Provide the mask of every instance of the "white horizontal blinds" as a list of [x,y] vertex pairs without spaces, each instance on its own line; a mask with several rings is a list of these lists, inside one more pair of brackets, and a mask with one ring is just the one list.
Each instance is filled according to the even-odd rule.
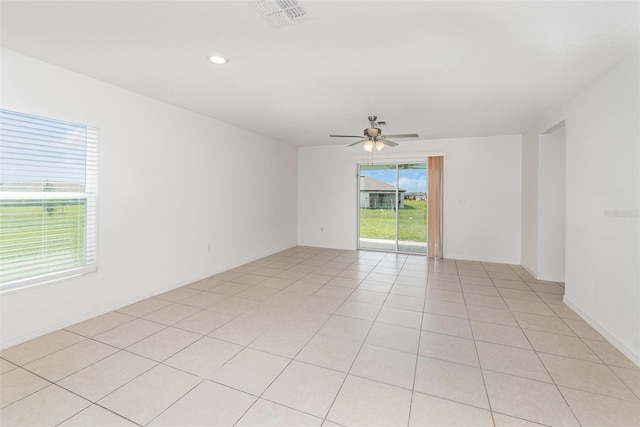
[[97,245],[97,130],[85,126],[0,109],[0,289],[4,290],[15,287],[87,271],[95,270]]

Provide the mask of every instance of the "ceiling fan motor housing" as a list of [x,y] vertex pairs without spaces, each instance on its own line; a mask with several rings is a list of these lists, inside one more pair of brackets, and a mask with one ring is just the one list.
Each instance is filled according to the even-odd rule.
[[364,136],[375,138],[381,135],[382,133],[381,129],[376,127],[371,127],[364,129]]

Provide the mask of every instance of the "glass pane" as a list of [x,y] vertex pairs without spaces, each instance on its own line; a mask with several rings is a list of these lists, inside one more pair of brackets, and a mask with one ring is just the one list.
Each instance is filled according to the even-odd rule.
[[85,251],[85,199],[52,199],[50,200],[6,200],[0,202],[0,283],[53,272],[76,268],[84,265]]
[[396,164],[392,165],[360,165],[359,173],[359,248],[364,249],[372,249],[396,251],[396,209],[397,205],[396,192]]
[[426,254],[427,244],[427,175],[426,163],[419,163],[415,164],[398,164],[399,201],[398,220],[398,251],[403,252]]

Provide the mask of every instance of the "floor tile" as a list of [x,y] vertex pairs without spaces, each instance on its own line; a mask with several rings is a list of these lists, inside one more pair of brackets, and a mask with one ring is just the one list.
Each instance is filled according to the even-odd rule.
[[175,303],[163,308],[162,308],[144,316],[145,319],[166,325],[172,325],[193,315],[202,310],[201,309],[193,306]]
[[640,420],[640,405],[638,401],[627,401],[598,395],[564,387],[560,387],[560,390],[578,419],[583,426],[617,426],[624,427],[638,425],[638,420]]
[[329,413],[327,419],[341,425],[348,426],[402,426],[407,425],[411,402],[411,391],[357,377],[350,376],[346,380]]
[[197,340],[201,338],[201,335],[175,328],[169,327],[158,332],[128,347],[126,350],[148,358],[160,362],[175,354]]
[[239,298],[234,296],[226,299],[214,305],[212,308],[214,311],[236,315],[241,315],[253,309],[261,303],[259,301],[244,299],[246,298]]
[[17,368],[0,375],[0,408],[3,408],[50,385],[50,382],[21,368]]
[[290,359],[285,358],[260,351],[247,348],[237,354],[214,372],[210,374],[209,378],[214,381],[245,392],[258,396],[265,390],[290,362]]
[[459,275],[461,283],[476,283],[493,285],[487,273],[481,270],[462,270],[464,271],[459,271]]
[[462,286],[464,294],[478,294],[498,297],[500,295],[496,288],[492,286],[487,286],[475,284],[467,284],[463,283]]
[[344,300],[335,298],[318,296],[319,295],[312,295],[299,305],[299,308],[305,310],[315,311],[332,314],[343,304]]
[[132,316],[136,317],[140,317],[144,316],[169,305],[171,305],[171,302],[155,298],[148,298],[135,303],[121,308],[116,311]]
[[635,401],[640,405],[640,401],[637,398],[621,380],[604,364],[590,362],[541,353],[540,357],[556,384],[597,394],[605,395],[611,397]]
[[576,337],[572,337],[537,331],[524,330],[527,336],[536,351],[540,352],[553,354],[596,362],[601,360],[584,344],[582,340]]
[[414,389],[415,391],[482,408],[489,409],[488,400],[482,375],[481,369],[459,364],[420,356],[418,359]]
[[164,365],[158,365],[121,387],[98,402],[102,406],[123,416],[139,424],[145,425],[170,406],[191,389],[201,380],[197,377]]
[[253,286],[265,280],[266,278],[265,276],[257,275],[249,273],[230,279],[231,282],[236,283]]
[[414,393],[409,424],[410,427],[440,427],[444,426],[475,427],[492,427],[493,423],[491,413],[486,410],[418,393]]
[[336,314],[347,317],[351,317],[366,320],[372,321],[376,318],[381,307],[377,305],[368,304],[356,302],[346,302],[341,305],[339,309],[337,309]]
[[364,290],[358,288],[354,290],[347,300],[348,301],[362,302],[363,303],[378,305],[382,306],[387,298],[387,293]]
[[583,339],[583,341],[605,364],[621,367],[640,370],[640,367],[637,366],[611,344],[605,341],[587,339]]
[[509,326],[518,326],[518,324],[509,310],[496,309],[487,307],[477,306],[471,305],[467,307],[470,320],[479,321],[489,323],[494,323]]
[[464,297],[462,292],[456,291],[452,291],[440,289],[429,288],[427,292],[426,298],[428,302],[434,300],[447,302],[460,303],[464,303]]
[[537,354],[533,351],[517,348],[482,342],[476,343],[481,366],[483,369],[496,371],[512,375],[550,383],[552,382],[544,366],[540,361]]
[[206,378],[239,352],[241,351],[243,347],[235,344],[208,337],[204,337],[180,351],[163,362],[166,365],[177,368],[202,378]]
[[342,299],[346,299],[353,291],[352,289],[348,288],[326,285],[325,285],[314,293],[315,295],[328,297]]
[[299,362],[293,361],[280,375],[262,396],[263,398],[300,411],[323,418],[327,413],[345,378],[345,374],[324,368],[314,366]]
[[78,343],[25,365],[25,368],[53,382],[57,381],[118,351],[116,348],[91,340],[85,340]]
[[78,396],[55,385],[51,385],[39,391],[0,410],[0,425],[7,426],[54,426],[79,412],[90,405],[90,402]]
[[3,374],[9,371],[17,368],[17,365],[14,364],[4,359],[0,359],[0,374]]
[[231,296],[235,295],[244,290],[249,288],[251,286],[242,284],[229,282],[225,282],[218,285],[211,289],[211,291],[217,294],[221,294]]
[[[164,293],[156,296],[156,298],[176,303],[181,301],[187,298],[192,297],[196,295],[201,294],[202,291],[191,287],[184,286]],[[215,283],[214,281],[209,283]]]
[[567,319],[581,320],[580,316],[578,315],[565,304],[548,304],[549,306],[560,318]]
[[166,326],[157,323],[142,319],[136,319],[132,321],[95,336],[92,338],[94,339],[121,349],[125,348],[166,328]]
[[499,292],[503,298],[507,299],[522,300],[524,301],[541,302],[541,300],[536,294],[536,293],[530,290],[516,289],[502,288],[498,288]]
[[485,295],[477,294],[471,294],[467,293],[465,296],[465,300],[466,304],[471,305],[475,305],[499,309],[509,309],[501,297]]
[[126,323],[134,319],[134,317],[113,311],[108,313],[101,315],[80,323],[75,324],[65,329],[71,332],[87,337],[92,337],[108,330]]
[[312,332],[292,329],[288,328],[274,328],[268,330],[262,335],[250,344],[249,347],[288,358],[294,358],[311,338],[313,334]]
[[413,298],[423,299],[426,294],[426,287],[414,286],[395,284],[391,290],[389,294],[394,294],[415,297]]
[[578,426],[578,423],[555,385],[517,377],[490,371],[485,371],[484,376],[492,410],[498,412],[527,420],[549,425],[555,425]]
[[518,418],[517,418],[494,412],[492,414],[493,416],[495,427],[539,427],[543,425],[543,424],[536,423]]
[[504,288],[511,289],[530,290],[529,286],[521,280],[513,280],[493,278],[492,280],[496,288],[502,289]]
[[[584,425],[631,425],[638,417],[636,407],[640,400],[640,369],[562,302],[564,289],[559,283],[538,281],[518,265],[430,259],[421,256],[305,247],[294,247],[75,325],[0,352],[0,421],[25,419],[31,424],[95,425],[170,424],[307,425],[334,427],[357,425],[491,425],[491,415],[496,426],[577,425],[576,415]],[[20,367],[26,365],[53,379],[65,376],[55,385]],[[46,414],[54,399],[62,404]]]
[[521,328],[526,329],[551,333],[564,335],[575,336],[575,334],[560,318],[526,313],[515,312],[514,315],[518,322]]
[[120,351],[67,377],[60,381],[59,385],[93,402],[97,401],[138,376],[155,366],[155,362],[141,357],[125,351]]
[[420,342],[419,353],[422,356],[445,360],[472,366],[479,367],[479,364],[475,346],[472,340],[424,331],[423,330]]
[[191,316],[180,321],[172,326],[174,327],[196,333],[205,335],[210,333],[236,317],[234,315],[207,310],[203,310]]
[[415,311],[419,312],[423,311],[424,303],[423,299],[415,299],[417,298],[401,295],[393,295],[389,294],[384,304],[384,307],[389,307],[404,310]]
[[362,281],[356,278],[348,278],[336,276],[327,283],[328,285],[335,286],[351,288],[356,288],[361,282]]
[[214,291],[210,292],[204,292],[192,296],[180,301],[180,304],[192,307],[203,309],[215,309],[218,304],[228,299],[229,299],[229,295],[215,292],[218,288],[214,288]]
[[514,312],[524,312],[526,313],[542,315],[554,317],[556,316],[553,310],[551,310],[547,304],[543,302],[537,302],[518,299],[505,298],[505,302],[506,302],[510,310]]
[[455,317],[467,319],[468,315],[467,306],[462,303],[458,303],[434,300],[427,299],[424,309],[425,313]]
[[0,356],[4,359],[18,365],[24,365],[35,360],[77,343],[85,339],[84,337],[64,330],[59,330],[54,332],[34,339],[18,345],[11,347],[0,352]]
[[361,342],[352,340],[316,334],[313,338],[296,357],[296,359],[307,363],[332,369],[343,372],[348,372],[359,351],[361,346]]
[[409,389],[412,389],[415,372],[416,356],[417,355],[365,344],[358,355],[351,369],[350,374],[370,379],[392,385]]
[[610,366],[611,370],[633,391],[638,398],[640,398],[640,370],[622,368],[614,366]]
[[319,427],[322,423],[322,418],[315,417],[304,413],[260,398],[247,412],[234,427]]
[[422,314],[418,312],[385,307],[383,307],[380,311],[376,320],[377,323],[382,323],[416,329],[420,329]]
[[226,282],[223,280],[217,279],[210,277],[191,283],[185,286],[186,288],[193,289],[201,291],[209,291]]
[[460,283],[454,282],[437,280],[433,279],[429,279],[428,284],[428,290],[434,289],[438,289],[445,290],[449,291],[462,292],[462,287]]
[[417,354],[420,335],[420,331],[415,329],[407,328],[375,322],[367,338],[365,343],[372,345],[410,353]]
[[499,344],[526,349],[533,350],[527,338],[520,328],[496,324],[472,321],[471,326],[473,330],[474,338],[479,341],[489,342]]
[[335,315],[329,319],[319,331],[319,333],[340,338],[358,340],[363,341],[368,333],[372,325],[372,322],[358,319]]
[[281,291],[268,299],[267,302],[268,303],[276,305],[280,305],[290,307],[295,307],[300,305],[306,301],[310,297],[309,295],[292,292],[288,292],[286,289],[283,291]]
[[270,277],[259,284],[260,287],[264,287],[272,289],[281,290],[287,287],[292,284],[294,280],[276,277]]
[[190,391],[169,408],[163,412],[148,425],[153,426],[202,426],[206,425],[213,426],[233,425],[257,399],[253,396],[209,381],[204,381]]
[[428,313],[424,313],[422,325],[422,330],[448,335],[451,335],[471,339],[472,337],[472,332],[469,320],[460,318],[446,316],[436,315]]
[[246,346],[265,333],[270,327],[270,325],[247,318],[239,317],[233,320],[232,320],[210,333],[209,336],[226,341],[228,341],[239,345]]
[[136,427],[136,424],[114,413],[96,405],[92,405],[67,420],[61,424],[58,425],[61,427]]
[[601,335],[586,322],[583,320],[563,319],[564,323],[568,325],[573,332],[578,336],[582,338],[591,339],[601,341],[606,341]]

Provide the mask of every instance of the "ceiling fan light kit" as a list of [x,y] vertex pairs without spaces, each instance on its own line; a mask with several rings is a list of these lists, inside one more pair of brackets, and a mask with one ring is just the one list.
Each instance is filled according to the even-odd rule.
[[362,136],[350,135],[328,135],[331,137],[354,138],[358,138],[359,140],[353,143],[346,145],[349,147],[364,142],[363,149],[372,154],[374,145],[378,152],[387,145],[392,147],[398,145],[397,143],[388,139],[388,137],[397,138],[418,138],[419,134],[406,134],[384,135],[382,134],[382,130],[376,126],[386,125],[386,122],[377,122],[377,116],[372,115],[368,117],[371,126],[363,130],[363,134],[366,138],[362,139]]

